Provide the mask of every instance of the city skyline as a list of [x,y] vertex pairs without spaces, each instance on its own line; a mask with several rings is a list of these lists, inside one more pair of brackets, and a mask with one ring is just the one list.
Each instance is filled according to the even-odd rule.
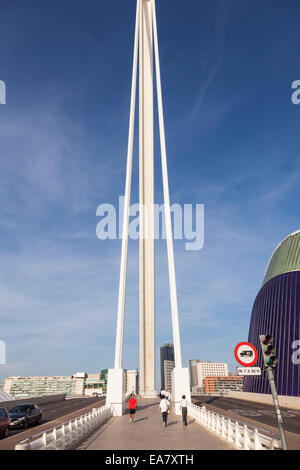
[[[16,1],[2,2],[3,27],[0,32],[1,81],[6,83],[6,104],[0,104],[0,149],[1,171],[0,256],[2,268],[0,275],[0,339],[6,343],[7,364],[0,367],[0,379],[16,375],[64,375],[76,370],[92,371],[113,367],[121,240],[99,240],[96,235],[97,207],[104,202],[116,205],[124,189],[135,10],[135,1],[118,1],[118,16],[113,4],[91,0],[88,8],[79,1],[62,0],[58,5],[46,0],[37,6],[35,1],[29,0],[25,6]],[[185,9],[179,0],[166,0],[157,3],[171,204],[205,204],[205,237],[203,250],[185,251],[185,240],[174,240],[183,365],[187,367],[189,358],[199,357],[204,361],[227,362],[230,370],[235,370],[234,347],[238,342],[247,340],[253,302],[261,287],[266,265],[274,249],[282,239],[299,228],[298,210],[300,167],[298,153],[300,106],[291,102],[292,84],[299,77],[299,68],[294,56],[294,48],[300,38],[298,23],[299,5],[288,1],[288,8],[280,1],[214,1],[192,2]],[[124,369],[138,368],[138,242],[130,239],[124,350]],[[165,240],[156,240],[156,376],[159,377],[159,345],[172,340]],[[155,202],[162,203],[157,116],[155,126]],[[137,145],[134,151],[133,202],[138,202]]]

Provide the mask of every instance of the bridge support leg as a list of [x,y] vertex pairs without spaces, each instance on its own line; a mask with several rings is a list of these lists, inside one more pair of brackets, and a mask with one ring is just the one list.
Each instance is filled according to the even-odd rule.
[[175,367],[172,372],[172,400],[175,405],[175,415],[181,415],[180,404],[183,395],[185,395],[188,403],[192,402],[191,401],[190,391],[189,378],[189,373],[188,368]]
[[125,371],[122,369],[109,369],[108,372],[107,395],[106,400],[106,404],[112,405],[113,411],[113,416],[122,416],[124,408],[125,394]]

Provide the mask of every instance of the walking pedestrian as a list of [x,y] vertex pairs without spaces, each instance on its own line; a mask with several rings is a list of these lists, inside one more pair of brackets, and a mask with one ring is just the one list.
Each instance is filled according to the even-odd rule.
[[184,395],[182,395],[182,399],[181,402],[180,407],[182,414],[182,421],[185,426],[187,426],[187,403],[186,396]]
[[131,397],[128,402],[130,417],[130,422],[133,423],[135,416],[137,404],[137,400],[135,398],[133,393],[132,392]]
[[168,412],[170,404],[170,402],[164,397],[162,397],[162,398],[159,405],[159,409],[161,413],[163,422],[163,426],[167,427],[167,422]]

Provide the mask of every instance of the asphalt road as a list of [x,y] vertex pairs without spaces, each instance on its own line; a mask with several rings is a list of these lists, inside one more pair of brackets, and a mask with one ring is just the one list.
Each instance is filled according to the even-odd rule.
[[[34,425],[30,426],[27,430],[21,429],[10,429],[9,435],[6,439],[0,440],[0,450],[3,449],[3,450],[7,448],[6,443],[8,444],[15,441],[14,436],[19,438],[16,440],[21,441],[23,437],[22,433],[27,438],[29,433],[32,435],[39,434],[39,427],[49,423],[49,428],[51,428],[51,421],[62,417],[71,413],[73,413],[94,404],[97,408],[105,404],[105,397],[102,398],[77,398],[65,400],[60,401],[41,405],[40,408],[42,411],[42,419],[40,425]],[[80,411],[77,415],[80,416]],[[10,445],[7,447],[10,448]]]
[[[243,417],[248,418],[259,423],[268,425],[276,428],[278,427],[276,415],[273,406],[256,402],[226,397],[208,396],[197,396],[192,399],[193,403],[201,406],[205,405],[209,411],[211,405],[212,407],[220,409],[220,414],[222,414],[222,410],[225,410],[231,414],[236,420],[243,421]],[[285,431],[300,435],[300,410],[296,410],[284,408],[281,407],[281,412]]]

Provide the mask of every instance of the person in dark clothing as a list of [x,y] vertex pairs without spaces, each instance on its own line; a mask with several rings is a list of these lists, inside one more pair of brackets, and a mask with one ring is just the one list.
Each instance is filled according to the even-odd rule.
[[163,422],[163,426],[167,427],[167,423],[168,411],[170,404],[170,402],[164,397],[162,397],[162,398],[159,405],[159,409],[161,413]]
[[182,417],[182,421],[185,426],[187,426],[187,402],[186,397],[184,394],[182,397],[180,408],[181,406]]

